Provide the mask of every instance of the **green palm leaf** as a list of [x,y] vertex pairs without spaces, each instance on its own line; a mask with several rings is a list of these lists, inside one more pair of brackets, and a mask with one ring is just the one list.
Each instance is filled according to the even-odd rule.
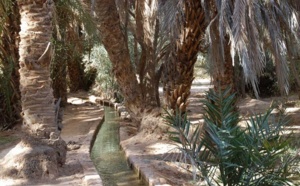
[[[170,134],[175,141],[181,143],[180,150],[190,158],[193,166],[199,170],[198,175],[206,181],[208,185],[219,185],[221,184],[230,186],[241,185],[291,185],[289,176],[291,172],[291,167],[295,162],[295,157],[287,153],[289,146],[289,141],[281,137],[284,126],[289,122],[288,118],[283,115],[273,117],[272,112],[276,107],[274,106],[267,110],[265,114],[255,116],[250,118],[245,129],[238,125],[239,119],[239,113],[236,107],[234,95],[229,94],[230,90],[228,90],[216,92],[211,90],[207,92],[206,100],[203,101],[205,110],[204,116],[205,124],[204,129],[198,126],[195,130],[191,131],[191,124],[187,119],[186,114],[182,116],[178,111],[173,115],[167,112],[166,121],[175,130]],[[196,172],[193,177],[196,178]]]

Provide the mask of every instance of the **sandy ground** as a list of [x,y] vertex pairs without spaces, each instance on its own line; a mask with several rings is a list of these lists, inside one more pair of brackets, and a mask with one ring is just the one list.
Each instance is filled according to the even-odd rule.
[[[69,148],[74,150],[68,151],[66,165],[60,170],[60,177],[55,180],[50,180],[36,183],[32,182],[29,183],[23,180],[0,180],[0,185],[62,185],[67,186],[74,185],[101,185],[101,180],[94,167],[89,157],[90,142],[92,138],[94,130],[101,120],[103,115],[103,108],[95,103],[96,101],[95,97],[91,96],[84,92],[69,95],[68,104],[65,110],[62,134],[62,138],[69,144]],[[141,177],[145,179],[150,185],[189,185],[192,179],[191,173],[180,166],[181,164],[176,161],[176,146],[159,133],[147,132],[137,134],[137,129],[130,121],[122,120],[120,131],[122,143],[121,144],[133,168],[137,170]],[[258,113],[262,112],[269,107],[272,99],[255,100],[255,99],[247,98],[239,101],[239,105],[242,115],[246,117],[254,113]],[[196,91],[192,91],[189,109],[189,117],[195,125],[201,121],[201,104],[199,100],[203,97],[203,93]],[[15,140],[0,146],[0,161],[18,141],[18,127],[14,130],[0,133],[0,136],[15,136]],[[300,126],[297,121],[300,121],[300,108],[294,106],[287,109],[292,118],[293,122],[290,126],[296,132],[300,132]],[[293,101],[297,97],[289,97],[288,100]]]
[[[75,94],[70,94],[68,100],[68,104],[64,110],[64,114],[63,127],[61,135],[68,145],[68,151],[65,165],[59,170],[59,177],[54,180],[46,180],[37,182],[33,181],[29,182],[24,180],[0,179],[0,186],[9,185],[32,185],[47,186],[56,185],[69,186],[92,185],[102,185],[101,180],[89,156],[89,150],[91,141],[96,128],[102,119],[103,115],[103,108],[92,102],[86,92],[80,92]],[[16,125],[15,129],[0,133],[0,136],[14,136],[12,141],[0,146],[0,161],[14,146],[19,141],[18,136],[19,138],[18,132],[22,128]]]

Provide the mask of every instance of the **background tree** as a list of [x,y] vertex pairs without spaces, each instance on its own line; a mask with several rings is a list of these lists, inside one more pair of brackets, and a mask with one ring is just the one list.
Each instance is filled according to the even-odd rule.
[[170,41],[169,51],[165,58],[165,62],[163,68],[163,74],[164,98],[167,106],[174,110],[179,107],[181,113],[185,113],[187,105],[188,105],[187,100],[189,96],[192,83],[194,79],[194,66],[196,62],[201,43],[203,41],[205,32],[207,25],[205,18],[204,10],[201,5],[201,2],[197,0],[190,0],[184,1],[178,0],[180,1],[166,1],[163,7],[164,12],[168,13],[163,21],[166,26],[162,26],[168,36]]
[[54,90],[54,97],[57,99],[61,98],[63,106],[67,103],[67,88],[69,87],[71,92],[79,90],[87,90],[90,88],[89,81],[93,81],[96,71],[92,70],[85,72],[86,68],[83,62],[83,53],[90,50],[92,45],[98,42],[93,40],[98,39],[96,35],[97,31],[95,24],[92,19],[90,9],[88,9],[89,6],[78,0],[73,1],[71,0],[55,0],[56,6],[55,5],[54,23],[54,31],[53,35],[54,45],[54,59],[52,60],[51,69],[52,86]]
[[[134,116],[141,117],[144,111],[149,111],[159,106],[158,92],[159,72],[160,72],[157,59],[158,53],[156,49],[157,45],[158,20],[157,19],[157,1],[137,1],[134,3],[131,1],[119,1],[118,7],[114,1],[103,0],[95,3],[96,20],[98,24],[102,42],[106,49],[113,66],[113,72],[119,85],[124,98],[125,98],[125,104]],[[135,40],[134,60],[131,60],[128,45],[128,35],[127,28],[133,36]],[[138,47],[142,48],[140,53]],[[117,6],[119,10],[124,12],[118,12]],[[130,14],[130,19],[128,14]]]
[[102,42],[106,49],[108,53],[110,59],[113,65],[113,72],[121,89],[123,95],[125,99],[127,108],[134,114],[136,115],[140,112],[143,107],[142,99],[140,91],[136,77],[133,68],[132,68],[128,49],[126,41],[123,33],[120,26],[120,20],[116,5],[114,1],[106,0],[102,0],[95,3],[95,8],[97,16],[97,21],[99,24],[99,29],[101,36]]
[[[286,59],[287,49],[284,34],[289,34],[294,38],[298,37],[296,28],[292,23],[297,12],[290,2],[268,1],[234,1],[230,0],[193,1],[184,1],[180,0],[174,1],[134,1],[120,0],[115,2],[101,1],[95,3],[96,18],[102,40],[113,64],[113,71],[120,86],[129,110],[136,114],[145,110],[145,105],[149,107],[157,107],[147,99],[152,100],[156,91],[151,92],[149,84],[156,85],[155,83],[162,73],[165,94],[166,106],[174,109],[178,106],[184,112],[187,105],[187,100],[193,78],[193,69],[198,51],[208,53],[208,60],[213,78],[215,89],[224,89],[228,86],[234,87],[234,70],[233,65],[237,59],[242,68],[246,82],[251,84],[258,98],[259,94],[257,86],[260,76],[266,66],[265,57],[265,52],[269,52],[275,64],[280,89],[283,94],[289,92],[288,77],[289,70]],[[130,51],[128,47],[128,37],[131,33],[134,38],[134,61],[130,56]],[[207,35],[207,43],[202,42]],[[161,13],[157,14],[158,8]],[[153,90],[158,88],[153,86]]]
[[20,19],[18,7],[15,0],[1,0],[0,3],[0,42],[0,106],[0,113],[1,117],[0,121],[1,125],[0,128],[6,128],[10,127],[20,118],[19,114],[21,110],[20,102],[19,81],[19,71],[18,73],[19,66],[18,61],[19,57],[18,50],[19,37],[18,37],[20,29]]
[[[168,7],[166,1],[120,1],[117,3],[103,1],[97,2],[95,7],[102,41],[108,52],[114,67],[114,73],[120,86],[129,90],[122,90],[127,104],[132,104],[128,110],[139,110],[138,112],[160,106],[158,91],[159,80],[162,72],[162,64],[165,63],[164,67],[165,81],[166,88],[167,105],[174,109],[179,105],[184,110],[187,105],[186,102],[189,95],[189,91],[193,78],[193,68],[195,63],[201,40],[203,39],[205,26],[204,15],[201,5],[198,1],[180,2],[180,8],[174,8],[178,5],[173,2],[173,14],[168,14],[174,17],[175,12],[182,13],[183,17],[177,17],[173,24],[178,26],[174,27],[169,26],[166,32],[161,31],[168,27],[161,27],[165,14],[158,14],[157,12],[161,6]],[[129,34],[133,35],[135,44],[134,55],[134,59],[130,59],[127,38]],[[176,88],[181,93],[173,94]],[[127,69],[125,74],[121,76],[124,69]],[[117,60],[112,58],[117,56],[121,57]],[[130,86],[123,80],[130,81]],[[116,51],[123,51],[119,53],[116,56]],[[118,40],[118,44],[111,44]],[[113,14],[111,10],[117,10]],[[138,75],[138,82],[137,79],[134,74]],[[166,10],[164,7],[159,10]],[[113,33],[110,28],[114,28]],[[169,32],[173,29],[174,33]],[[189,21],[185,24],[186,19]],[[133,76],[128,74],[129,71]],[[140,108],[135,109],[133,107]]]
[[[160,102],[158,90],[160,75],[160,70],[158,57],[159,49],[158,43],[159,33],[158,7],[158,0],[151,1],[147,0],[135,1],[135,29],[130,30],[133,34],[137,43],[141,49],[139,58],[135,59],[134,63],[136,64],[137,68],[137,72],[142,95],[143,99],[146,99],[146,103],[150,106],[156,107],[160,106]],[[125,16],[126,19],[126,13]]]

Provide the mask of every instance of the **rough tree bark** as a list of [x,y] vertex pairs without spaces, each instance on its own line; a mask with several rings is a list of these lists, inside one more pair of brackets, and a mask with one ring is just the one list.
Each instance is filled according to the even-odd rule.
[[58,174],[58,168],[65,162],[66,152],[66,143],[60,138],[60,134],[57,125],[55,115],[54,99],[50,83],[50,72],[49,68],[51,56],[51,48],[50,41],[52,34],[52,10],[54,5],[52,0],[19,0],[18,2],[21,18],[21,24],[19,54],[20,56],[19,62],[20,66],[20,87],[22,106],[23,125],[24,135],[21,142],[7,154],[0,167],[3,167],[2,175],[13,176],[20,178],[32,179],[55,178]]
[[199,51],[200,43],[204,36],[207,24],[206,24],[204,11],[201,5],[201,1],[197,0],[184,0],[183,14],[184,18],[179,18],[184,20],[180,29],[178,37],[172,44],[171,42],[172,48],[171,52],[169,55],[163,69],[163,73],[164,97],[165,104],[171,109],[175,111],[176,107],[180,109],[181,113],[184,113],[188,104],[187,99],[189,97],[191,85],[194,78],[193,74],[194,70],[194,65],[197,59],[197,54]]
[[[215,91],[223,91],[230,87],[231,88],[231,92],[235,92],[237,88],[235,87],[234,78],[234,70],[233,61],[231,56],[230,49],[229,37],[225,37],[224,48],[224,60],[223,69],[221,68],[220,67],[212,72],[212,79]],[[219,31],[217,30],[216,30],[217,32]]]
[[115,2],[110,0],[101,0],[95,2],[96,19],[99,24],[99,28],[102,42],[108,53],[110,59],[113,65],[113,73],[121,89],[122,94],[125,99],[125,104],[127,108],[130,111],[134,118],[139,118],[145,110],[153,108],[153,105],[149,104],[146,101],[149,99],[144,99],[142,91],[140,85],[137,80],[136,74],[131,63],[131,61],[128,48],[128,44],[120,25],[120,19]]
[[159,27],[157,7],[158,7],[158,1],[156,0],[150,1],[152,0],[140,0],[136,2],[135,8],[136,10],[136,15],[135,19],[136,23],[136,37],[139,42],[141,46],[142,51],[141,52],[141,56],[140,60],[138,64],[138,71],[140,84],[144,100],[148,104],[154,107],[160,106],[159,94],[158,90],[159,82],[159,73],[156,69],[158,65],[157,54],[158,37]]

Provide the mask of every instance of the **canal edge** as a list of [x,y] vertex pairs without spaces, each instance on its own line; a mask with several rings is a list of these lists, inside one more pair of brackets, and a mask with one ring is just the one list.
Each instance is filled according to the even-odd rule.
[[90,153],[93,142],[94,144],[95,135],[99,129],[104,120],[104,114],[98,125],[95,125],[90,128],[89,132],[86,136],[83,143],[84,145],[83,147],[85,152],[89,152],[88,153],[84,153],[85,157],[81,159],[79,159],[79,161],[83,168],[83,173],[84,177],[82,179],[82,184],[85,186],[89,186],[93,185],[102,186],[102,180],[92,160],[91,161]]
[[[163,183],[159,184],[161,182],[160,181],[154,177],[153,173],[150,172],[152,171],[148,171],[146,167],[142,166],[139,162],[139,160],[134,159],[129,153],[121,142],[121,139],[120,142],[120,146],[122,150],[125,154],[125,156],[127,160],[127,162],[131,169],[138,175],[140,179],[144,181],[146,185],[153,186],[171,186],[168,184]],[[128,113],[124,105],[119,103],[114,103],[109,100],[106,100],[100,99],[99,98],[95,100],[96,102],[97,103],[104,106],[109,106],[114,108],[118,113],[120,117],[128,115]],[[98,132],[100,128],[101,127],[99,127]]]

